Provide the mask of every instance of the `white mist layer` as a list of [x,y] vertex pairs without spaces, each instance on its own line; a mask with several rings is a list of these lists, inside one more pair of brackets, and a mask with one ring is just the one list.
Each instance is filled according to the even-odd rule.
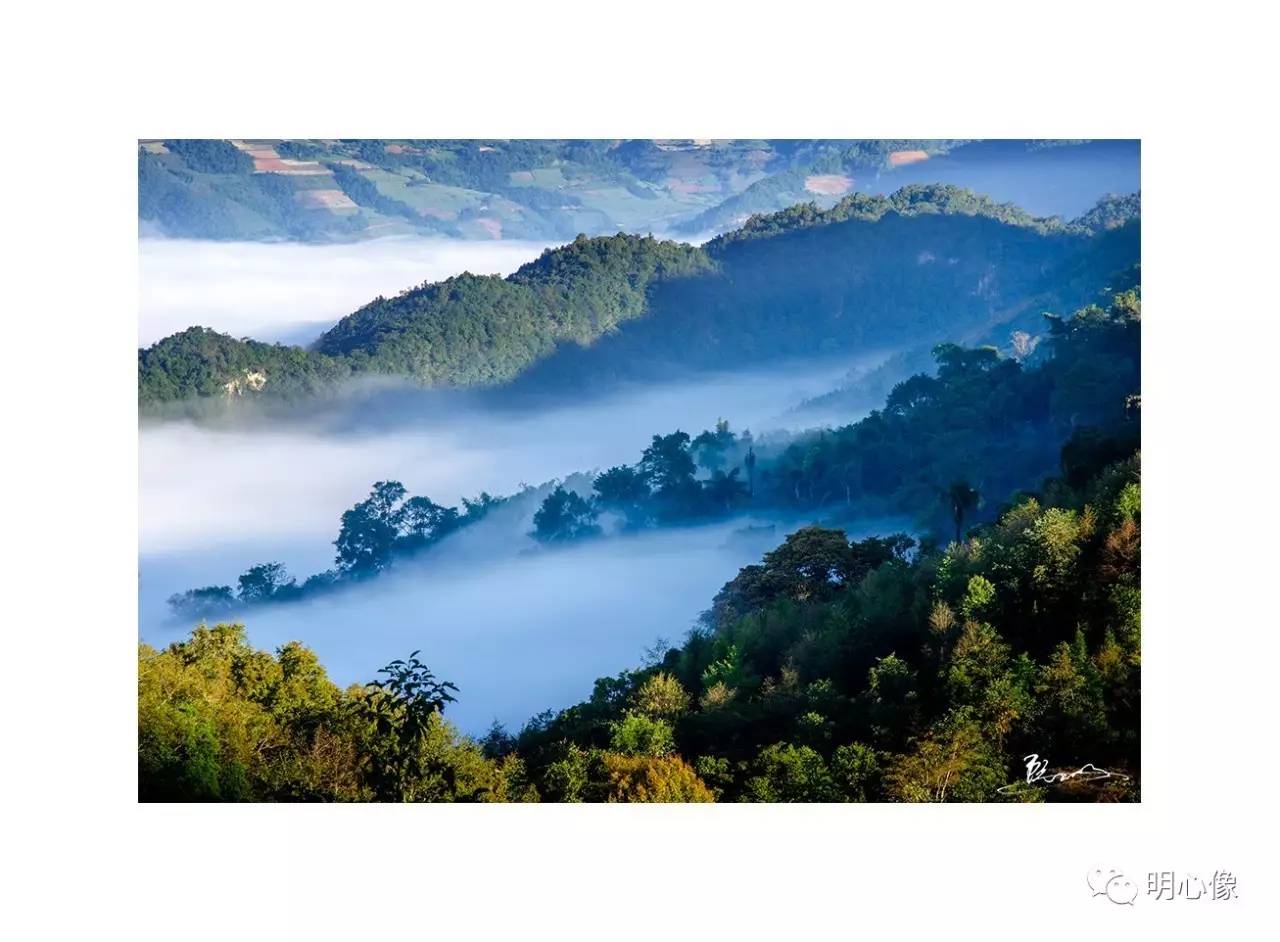
[[140,286],[139,343],[144,346],[191,326],[205,326],[238,337],[306,344],[338,320],[379,295],[390,296],[426,281],[436,281],[464,272],[507,275],[553,244],[521,241],[482,242],[406,237],[350,244],[246,243],[193,240],[143,239],[139,242]]
[[[379,480],[399,480],[411,492],[451,506],[483,490],[499,496],[571,474],[637,462],[653,434],[682,430],[694,435],[725,417],[736,431],[762,432],[813,425],[814,417],[788,413],[792,406],[840,385],[847,374],[883,357],[865,356],[815,365],[652,384],[536,411],[483,408],[470,399],[417,393],[333,402],[317,416],[229,429],[183,423],[144,426],[140,433],[140,638],[156,646],[183,639],[193,626],[172,621],[164,601],[170,594],[203,585],[231,585],[252,564],[279,560],[299,579],[331,566],[339,518]],[[460,700],[448,713],[467,732],[479,733],[494,717],[517,728],[534,713],[589,697],[593,679],[635,666],[658,635],[677,643],[724,582],[779,542],[794,523],[736,534],[748,521],[598,540],[553,552],[536,547],[528,535],[534,502],[527,500],[447,539],[431,553],[365,585],[299,602],[243,612],[251,644],[268,650],[295,638],[314,648],[337,683],[370,681],[379,667],[418,648],[436,674],[460,685]],[[541,245],[458,243],[408,239],[347,246],[142,242],[142,342],[197,324],[256,337],[304,340],[373,297],[462,271],[507,272],[539,254]],[[833,422],[854,421],[853,414],[822,417]]]
[[459,408],[443,415],[423,396],[419,415],[399,407],[399,421],[379,423],[375,432],[341,432],[297,426],[225,432],[184,422],[145,427],[141,433],[141,549],[144,554],[200,550],[237,542],[332,541],[341,512],[366,496],[373,481],[392,479],[402,482],[409,491],[451,506],[484,490],[498,496],[570,474],[637,462],[653,434],[684,430],[693,436],[725,417],[738,432],[812,426],[814,418],[785,414],[791,406],[837,385],[855,361],[812,368],[704,377],[632,390],[572,405],[538,411],[483,411]]
[[[797,523],[743,533],[743,526],[761,521],[741,518],[731,522],[602,539],[555,550],[537,548],[513,521],[484,522],[469,534],[471,546],[454,549],[448,539],[434,552],[355,588],[298,603],[250,609],[243,616],[252,645],[269,650],[296,638],[315,650],[333,680],[341,685],[371,680],[386,662],[416,650],[438,676],[458,684],[461,692],[446,714],[466,732],[479,735],[495,718],[514,730],[544,709],[560,709],[589,696],[594,679],[641,665],[644,653],[659,637],[678,644],[724,583],[780,540]],[[184,638],[190,627],[146,618],[155,605],[144,604],[143,639],[156,646]],[[877,522],[851,538],[892,528],[891,522]]]
[[[401,419],[372,434],[297,427],[227,432],[182,423],[145,428],[141,434],[142,518],[140,577],[140,634],[153,646],[184,638],[191,626],[171,621],[164,600],[172,593],[208,584],[235,585],[237,575],[255,563],[280,560],[298,579],[331,566],[340,513],[365,496],[374,480],[396,479],[414,493],[451,505],[482,490],[504,495],[556,478],[637,460],[652,434],[682,429],[694,435],[722,416],[758,432],[812,422],[786,413],[790,406],[837,383],[849,365],[828,364],[821,369],[711,377],[648,388],[538,413],[458,410],[450,415]],[[780,541],[793,524],[735,535],[748,521],[607,538],[552,552],[537,547],[528,536],[535,499],[451,537],[429,554],[369,583],[302,602],[253,609],[241,614],[253,645],[270,649],[295,638],[314,648],[337,683],[366,682],[387,661],[419,648],[434,671],[463,688],[450,714],[467,732],[480,733],[494,717],[515,728],[540,710],[564,707],[589,695],[594,678],[637,665],[657,635],[678,642],[723,583]]]

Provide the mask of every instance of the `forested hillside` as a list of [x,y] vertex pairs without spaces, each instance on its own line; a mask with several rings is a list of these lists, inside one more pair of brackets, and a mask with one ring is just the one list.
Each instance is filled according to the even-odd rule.
[[410,378],[429,385],[473,385],[506,382],[565,341],[586,344],[645,312],[649,286],[654,282],[678,280],[711,269],[711,260],[700,248],[643,237],[620,235],[588,239],[584,236],[525,265],[509,277],[463,275],[409,291],[391,299],[379,299],[347,317],[322,336],[315,347],[320,353],[346,358],[354,371],[369,369]]
[[[1125,457],[1139,447],[1138,394],[1140,387],[1140,301],[1136,290],[1116,295],[1108,308],[1088,306],[1066,319],[1048,315],[1048,339],[1026,363],[989,347],[969,348],[943,343],[935,348],[936,373],[915,375],[895,385],[883,406],[855,423],[796,434],[736,433],[727,421],[693,436],[679,429],[654,435],[636,463],[605,469],[593,477],[589,494],[555,486],[532,517],[532,537],[548,545],[662,526],[701,523],[748,513],[769,516],[819,516],[831,522],[889,516],[914,518],[923,532],[961,537],[963,524],[987,517],[1009,493],[1033,486],[1059,465],[1070,486],[1079,486],[1099,464]],[[179,617],[219,617],[248,605],[287,602],[353,585],[437,544],[455,531],[480,521],[503,500],[484,493],[458,508],[439,505],[427,495],[410,496],[398,481],[376,481],[368,498],[343,513],[337,533],[335,567],[296,583],[279,563],[265,562],[249,567],[239,579],[239,592],[227,585],[194,588],[169,599]]]
[[[1017,495],[992,523],[945,547],[916,547],[906,536],[849,543],[840,529],[802,528],[724,587],[687,641],[640,668],[597,681],[589,701],[534,718],[515,736],[497,726],[479,742],[462,736],[443,718],[449,703],[467,693],[433,674],[416,656],[391,662],[376,683],[339,690],[306,647],[290,642],[273,655],[250,648],[239,625],[202,626],[164,651],[139,648],[139,775],[142,800],[507,801],[860,801],[1135,800],[1139,797],[1140,637],[1140,482],[1137,456],[1109,464],[1071,462],[1082,483],[1052,479],[1035,495]],[[1031,783],[1021,758],[1033,752],[1056,768],[1091,764],[1106,774]]]
[[1073,308],[1114,287],[1138,261],[1137,204],[1108,201],[1092,217],[1071,224],[1036,217],[954,187],[912,186],[887,198],[851,196],[825,211],[809,205],[750,220],[742,229],[699,248],[635,236],[581,238],[526,265],[509,277],[463,275],[371,302],[323,335],[313,351],[280,348],[189,330],[139,353],[139,398],[143,410],[199,397],[297,397],[344,376],[391,375],[434,386],[489,386],[517,381],[515,389],[595,389],[620,378],[645,378],[671,371],[724,369],[951,339],[964,340],[1005,325],[1038,322],[1040,310]]
[[1043,333],[1042,311],[1074,309],[1124,286],[1124,273],[1139,262],[1139,222],[1133,216],[1124,227],[1096,231],[1083,223],[1038,218],[955,187],[913,185],[887,198],[849,197],[827,211],[804,205],[752,221],[705,246],[716,271],[675,285],[655,285],[647,314],[588,347],[568,343],[520,377],[516,389],[588,389],[621,378],[641,379],[688,369],[716,370],[859,351],[919,345],[925,354],[939,340],[1007,344],[1014,329]]
[[[686,640],[637,669],[597,681],[588,701],[532,718],[517,734],[496,727],[480,742],[461,735],[443,719],[449,703],[464,694],[413,656],[389,664],[381,681],[340,692],[304,646],[287,644],[274,655],[250,649],[238,624],[203,627],[163,652],[140,647],[140,788],[143,799],[543,801],[884,801],[1135,800],[1139,793],[1140,629],[1140,299],[1133,289],[1065,318],[1049,316],[1046,341],[1020,358],[944,342],[935,348],[936,371],[899,382],[880,408],[855,424],[793,436],[749,436],[723,423],[694,437],[680,430],[654,436],[636,464],[605,469],[591,480],[591,491],[554,486],[533,515],[531,537],[548,546],[750,513],[813,518],[723,587]],[[385,480],[340,518],[334,568],[298,583],[273,561],[250,566],[237,585],[196,588],[170,600],[180,617],[218,616],[357,586],[425,550],[449,552],[448,535],[484,520],[504,500],[483,494],[459,511]],[[578,256],[544,257],[514,283],[572,290],[593,268],[589,241]],[[917,519],[917,535],[887,534],[850,543],[839,522],[890,511]],[[1058,767],[1106,770],[1057,783],[1026,779],[1022,759],[1033,752]],[[793,233],[742,240],[748,246],[795,238]]]
[[[908,537],[873,538],[850,544],[840,529],[802,528],[724,587],[687,641],[643,668],[598,681],[589,701],[535,718],[512,739],[495,732],[488,741],[494,756],[516,757],[544,800],[897,801],[1134,800],[1138,797],[1140,688],[1140,488],[1137,456],[1093,471],[1078,488],[1056,480],[1007,504],[998,520],[943,548],[916,549]],[[1055,768],[1091,764],[1114,774],[1064,785],[1027,784],[1022,757],[1035,752]]]

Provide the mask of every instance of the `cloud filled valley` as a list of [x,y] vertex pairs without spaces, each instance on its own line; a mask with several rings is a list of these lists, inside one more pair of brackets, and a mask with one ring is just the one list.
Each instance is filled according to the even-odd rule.
[[[141,495],[140,623],[142,639],[156,646],[184,637],[192,626],[174,618],[164,602],[170,594],[203,584],[231,584],[252,564],[277,560],[299,579],[330,567],[340,514],[365,496],[374,480],[399,480],[410,492],[452,506],[483,491],[502,496],[572,475],[636,462],[652,435],[682,429],[694,435],[723,419],[758,433],[808,427],[816,420],[792,408],[884,358],[876,354],[751,373],[702,375],[679,382],[629,387],[605,396],[543,408],[494,408],[482,401],[406,389],[379,401],[374,422],[369,401],[357,396],[317,415],[283,422],[211,425],[186,422],[146,423],[141,430]],[[269,649],[294,638],[314,647],[338,683],[369,680],[383,663],[419,647],[435,668],[464,688],[451,714],[469,731],[480,732],[494,716],[517,726],[536,711],[563,706],[588,693],[592,679],[633,665],[656,635],[680,639],[723,583],[805,520],[736,519],[707,526],[676,528],[556,550],[542,548],[528,536],[536,501],[525,498],[373,582],[300,602],[250,608],[242,613],[252,643]]]
[[153,239],[139,241],[139,344],[146,345],[193,325],[205,326],[238,337],[247,335],[266,341],[307,344],[338,319],[379,295],[390,296],[426,281],[435,281],[466,270],[476,274],[508,274],[553,244],[523,241],[477,242],[411,236],[329,245]]

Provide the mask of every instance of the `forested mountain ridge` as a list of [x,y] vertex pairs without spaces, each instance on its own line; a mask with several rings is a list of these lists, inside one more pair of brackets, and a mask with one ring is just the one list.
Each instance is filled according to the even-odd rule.
[[[1133,801],[1140,796],[1140,463],[1136,453],[1110,464],[1078,464],[1079,484],[1051,478],[1037,494],[1019,494],[1004,507],[997,520],[948,545],[917,548],[904,536],[849,542],[842,531],[814,526],[802,529],[726,585],[687,640],[641,668],[598,680],[588,701],[534,718],[514,738],[495,728],[485,742],[495,757],[515,757],[543,800],[816,802],[821,801]],[[1030,783],[1022,757],[1034,752],[1056,769],[1092,764],[1105,774],[1064,784]],[[671,787],[627,788],[614,770],[637,767]]]
[[492,384],[509,380],[563,341],[587,344],[627,320],[644,314],[649,284],[709,271],[713,264],[703,249],[646,237],[619,235],[589,239],[583,235],[565,247],[549,250],[508,277],[464,275],[410,290],[390,299],[380,298],[344,319],[320,337],[315,347],[320,353],[347,358],[355,371],[367,368],[409,377],[429,385]]
[[[378,681],[339,690],[312,652],[294,641],[271,653],[250,648],[241,625],[202,626],[162,651],[138,646],[140,800],[772,802],[1131,801],[1140,797],[1141,586],[1140,575],[1141,470],[1137,454],[1115,462],[1097,453],[1069,460],[1080,481],[1048,479],[1038,494],[1015,496],[995,521],[946,546],[919,547],[902,535],[850,543],[839,529],[803,528],[725,585],[688,639],[633,670],[597,680],[589,700],[534,717],[514,736],[496,724],[481,740],[463,736],[443,718],[448,705],[466,692],[434,675],[415,653],[387,665]],[[1099,776],[1032,782],[1021,761],[1033,751],[1054,770],[1092,764]]]
[[[485,386],[517,381],[522,388],[579,387],[664,368],[718,369],[891,345],[954,339],[1038,308],[1070,309],[1095,297],[1138,260],[1137,220],[1115,228],[1037,218],[954,187],[917,185],[885,198],[850,198],[828,212],[810,205],[751,220],[743,230],[700,248],[638,236],[584,237],[545,254],[508,277],[464,275],[376,300],[338,323],[308,352],[188,331],[165,339],[139,354],[139,399],[144,410],[169,402],[222,395],[264,397],[305,395],[345,375],[385,375],[437,386]],[[1136,204],[1125,213],[1110,210],[1106,220],[1132,220]]]
[[[915,375],[897,384],[880,408],[854,423],[797,433],[739,434],[725,420],[695,436],[680,430],[656,433],[635,464],[618,466],[584,477],[576,487],[556,480],[505,499],[483,494],[459,508],[438,505],[425,495],[410,496],[396,480],[375,482],[368,498],[341,514],[334,567],[297,583],[276,561],[251,566],[239,579],[239,592],[229,585],[196,587],[168,600],[175,614],[183,618],[223,615],[251,605],[294,602],[308,596],[354,586],[399,565],[503,507],[506,526],[518,526],[522,512],[536,542],[552,545],[667,526],[689,526],[744,514],[834,522],[885,517],[914,519],[922,532],[961,534],[962,525],[989,514],[992,501],[1036,484],[1058,464],[1069,486],[1079,485],[1090,467],[1126,456],[1138,447],[1137,393],[1140,388],[1140,298],[1135,290],[1116,295],[1107,308],[1088,306],[1066,319],[1048,315],[1049,333],[1044,346],[1025,362],[989,348],[939,344],[935,349],[936,373]],[[530,499],[542,499],[534,514]]]
[[304,396],[321,392],[351,374],[345,363],[299,347],[263,343],[249,339],[237,339],[203,327],[191,327],[139,351],[139,399],[141,407],[193,398],[238,397],[262,392],[270,381],[273,394]]
[[1057,217],[1037,217],[1010,203],[999,203],[986,196],[960,187],[936,184],[912,184],[886,196],[851,194],[825,210],[815,203],[799,204],[775,213],[753,215],[739,228],[712,239],[706,246],[711,251],[733,242],[775,236],[786,232],[856,219],[875,222],[891,211],[904,216],[936,214],[982,216],[1015,226],[1030,228],[1041,233],[1091,233],[1136,219],[1140,214],[1140,201],[1138,193],[1123,197],[1105,196],[1086,214],[1068,223]]
[[808,205],[750,221],[743,229],[712,241],[705,247],[716,269],[677,285],[655,284],[647,313],[588,346],[565,344],[523,374],[514,384],[516,390],[585,390],[619,379],[644,379],[667,371],[725,369],[883,348],[918,347],[922,354],[911,366],[922,370],[930,348],[939,341],[972,342],[1003,331],[997,342],[1005,345],[1014,329],[1043,335],[1043,310],[1073,310],[1135,284],[1128,274],[1140,260],[1140,220],[1133,214],[1119,227],[1104,228],[1035,217],[952,186],[920,186],[905,189],[887,200],[853,197],[827,212]]

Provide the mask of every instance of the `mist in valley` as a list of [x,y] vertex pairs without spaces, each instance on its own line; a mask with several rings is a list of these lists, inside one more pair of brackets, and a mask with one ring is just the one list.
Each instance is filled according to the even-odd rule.
[[[595,678],[638,666],[658,638],[679,643],[721,585],[783,538],[787,524],[771,529],[757,519],[741,518],[708,526],[668,529],[601,539],[555,549],[540,548],[513,519],[486,521],[441,542],[423,557],[405,562],[373,581],[298,602],[255,607],[242,614],[252,644],[268,649],[298,638],[315,650],[335,681],[342,685],[374,679],[379,667],[416,649],[437,675],[459,685],[458,702],[449,706],[448,716],[466,732],[479,735],[495,719],[514,730],[541,710],[562,708],[589,696]],[[154,645],[182,638],[190,627],[159,621],[143,628],[143,639]]]
[[[552,480],[589,490],[590,473],[637,461],[653,435],[681,429],[693,435],[722,419],[757,434],[858,419],[857,413],[816,416],[794,408],[884,360],[876,354],[728,375],[702,374],[679,380],[619,388],[593,398],[530,404],[402,387],[352,390],[320,409],[245,421],[144,423],[140,432],[140,636],[159,647],[186,636],[192,625],[173,618],[164,601],[173,593],[204,585],[235,585],[238,575],[257,563],[279,561],[298,579],[331,567],[341,513],[367,496],[373,481],[400,480],[409,492],[451,507],[482,492],[515,498],[485,518],[374,580],[299,601],[261,606],[238,613],[254,646],[272,648],[294,638],[314,648],[336,683],[371,681],[384,663],[418,648],[432,669],[462,689],[449,715],[468,732],[479,733],[495,718],[515,728],[542,709],[564,707],[589,695],[594,678],[636,666],[658,635],[679,642],[722,584],[807,520],[749,518],[600,539],[550,551],[529,537],[533,513]],[[263,292],[276,276],[305,287],[281,318],[319,323],[330,309],[305,304],[315,247],[267,246],[261,263],[242,258],[244,270],[277,272],[250,290]],[[206,266],[205,244],[166,245],[170,272]],[[405,273],[376,245],[370,266],[407,284],[454,272]],[[233,288],[209,297],[191,297],[178,310],[225,302],[225,318],[239,317]],[[502,253],[475,260],[470,244],[457,247],[472,270],[500,270]],[[301,268],[288,272],[277,268],[283,249],[297,250]],[[863,534],[904,528],[904,522],[868,521]],[[176,328],[190,313],[164,313]],[[328,247],[356,255],[368,246]],[[249,246],[235,246],[234,256],[252,255]],[[184,246],[200,258],[180,259]]]
[[468,270],[474,274],[508,274],[556,244],[520,241],[485,242],[416,237],[397,237],[353,243],[331,244],[229,242],[170,239],[142,239],[139,243],[139,343],[144,346],[191,326],[203,326],[238,337],[247,336],[264,341],[307,345],[335,322],[380,295],[389,296],[427,281],[437,281]]

